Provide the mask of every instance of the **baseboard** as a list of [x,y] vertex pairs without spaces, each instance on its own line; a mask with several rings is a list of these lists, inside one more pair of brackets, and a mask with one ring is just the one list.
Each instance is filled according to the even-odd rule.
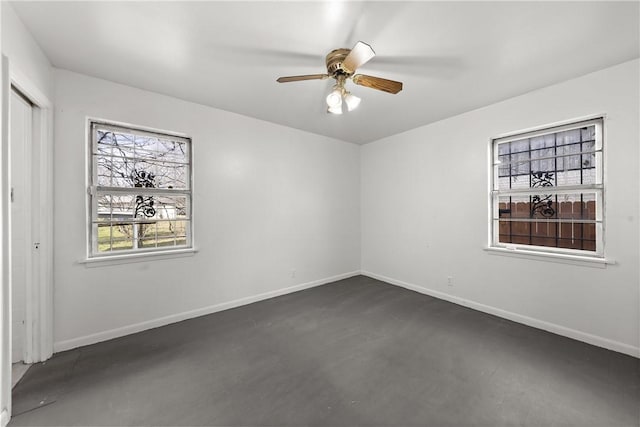
[[0,414],[0,426],[2,427],[6,427],[8,424],[10,420],[10,417],[8,412],[5,408]]
[[186,320],[230,309],[279,296],[322,285],[355,276],[359,275],[361,271],[353,271],[338,275],[259,294],[184,312],[126,326],[54,343],[54,352],[60,352],[108,340]]
[[640,358],[640,348],[563,326],[508,311],[473,301],[405,282],[381,275],[366,271],[361,271],[362,275],[440,299],[516,322],[540,329],[600,347]]

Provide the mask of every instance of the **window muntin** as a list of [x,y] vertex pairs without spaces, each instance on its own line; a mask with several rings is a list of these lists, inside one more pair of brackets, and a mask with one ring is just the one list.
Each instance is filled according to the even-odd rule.
[[192,226],[191,209],[191,141],[187,138],[147,131],[111,124],[91,122],[91,179],[89,186],[91,219],[89,256],[94,257],[131,253],[158,251],[192,247],[191,230]]
[[602,118],[547,129],[493,140],[492,237],[492,247],[522,247],[533,250],[603,256],[603,183],[602,156]]

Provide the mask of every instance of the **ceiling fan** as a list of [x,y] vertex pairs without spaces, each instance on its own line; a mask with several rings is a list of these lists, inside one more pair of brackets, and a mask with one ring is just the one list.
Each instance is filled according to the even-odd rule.
[[356,70],[374,57],[375,53],[371,46],[359,40],[352,49],[343,48],[332,50],[326,57],[327,74],[320,74],[278,77],[277,82],[282,83],[309,80],[323,80],[330,77],[335,79],[336,83],[326,99],[328,108],[327,113],[342,114],[343,110],[343,100],[348,112],[354,109],[360,104],[360,99],[346,90],[344,85],[349,78],[355,84],[394,94],[402,90],[404,83],[377,77],[360,74],[354,74]]

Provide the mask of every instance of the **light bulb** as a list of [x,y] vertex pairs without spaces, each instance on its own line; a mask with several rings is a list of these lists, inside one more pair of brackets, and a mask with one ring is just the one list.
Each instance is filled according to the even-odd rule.
[[344,101],[346,102],[348,111],[352,111],[358,107],[361,101],[362,100],[358,97],[348,92],[347,92],[345,96],[344,97]]
[[342,94],[340,89],[339,88],[335,88],[332,92],[327,95],[326,100],[327,104],[329,108],[333,108],[340,107],[342,103]]
[[342,105],[339,105],[335,107],[328,107],[327,111],[328,113],[337,114],[342,114]]

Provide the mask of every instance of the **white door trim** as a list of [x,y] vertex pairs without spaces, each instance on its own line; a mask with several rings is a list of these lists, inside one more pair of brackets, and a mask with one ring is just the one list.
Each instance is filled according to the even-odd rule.
[[26,295],[26,334],[24,358],[25,363],[41,362],[48,359],[53,354],[53,289],[52,262],[53,224],[52,220],[53,210],[53,172],[52,168],[53,160],[53,104],[21,71],[9,63],[9,72],[10,84],[33,103],[33,129],[31,159],[33,167],[39,173],[29,175],[27,179],[32,190],[31,205],[33,216],[27,227],[27,235],[32,236],[30,259],[26,264],[31,266],[30,276],[34,279],[27,284]]
[[8,111],[10,95],[10,84],[8,58],[3,55],[1,59],[0,86],[0,195],[0,301],[0,336],[1,340],[0,355],[0,427],[5,427],[9,421],[11,412],[11,301],[9,269],[9,224],[8,153]]

